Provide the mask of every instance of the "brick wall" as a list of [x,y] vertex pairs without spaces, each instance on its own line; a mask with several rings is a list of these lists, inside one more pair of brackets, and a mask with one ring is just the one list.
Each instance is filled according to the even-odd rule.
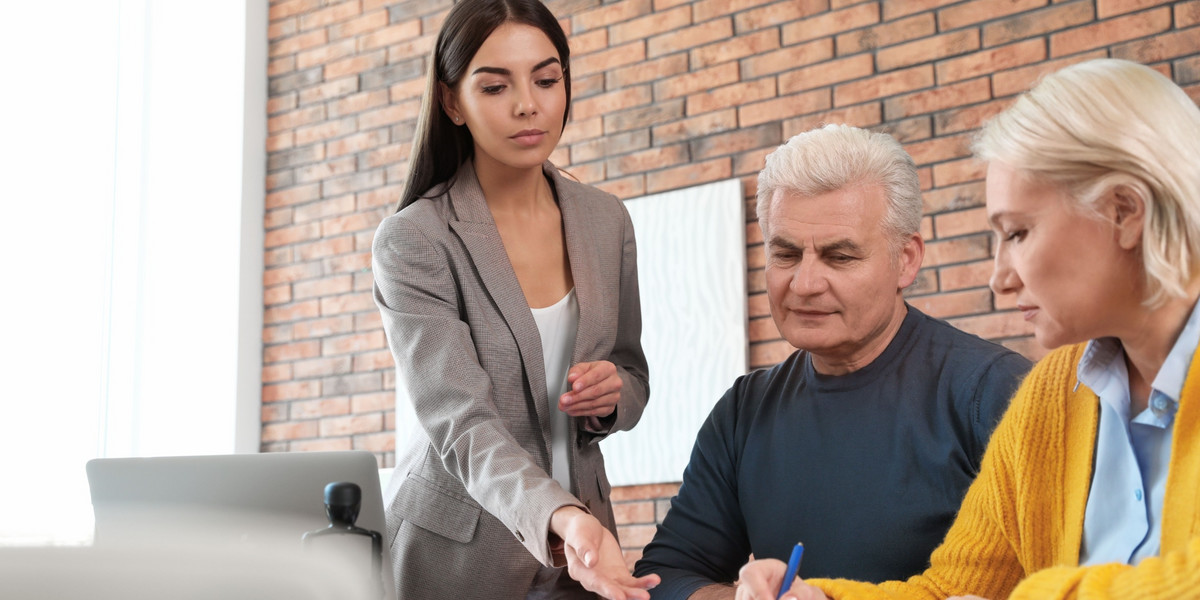
[[[983,167],[968,156],[969,137],[983,120],[999,111],[1043,73],[1092,57],[1123,57],[1155,66],[1200,99],[1200,0],[1173,2],[1150,0],[882,0],[550,0],[572,43],[573,115],[553,160],[581,179],[626,199],[733,177],[741,178],[747,201],[748,305],[751,367],[773,365],[792,351],[768,317],[760,233],[753,219],[754,178],[766,154],[789,137],[823,122],[843,122],[892,132],[917,160],[925,195],[926,266],[907,296],[920,309],[1036,358],[1042,354],[1009,298],[996,298],[988,288],[991,242],[983,215]],[[373,230],[394,203],[401,188],[423,84],[423,64],[449,0],[281,0],[270,5],[269,97],[262,448],[266,451],[364,449],[377,453],[381,466],[394,464],[393,364],[371,298],[370,248]],[[614,490],[623,542],[635,560],[677,486],[668,483]]]

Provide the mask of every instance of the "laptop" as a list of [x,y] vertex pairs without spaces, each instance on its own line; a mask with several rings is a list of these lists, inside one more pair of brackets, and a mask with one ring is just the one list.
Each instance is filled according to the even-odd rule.
[[[324,504],[324,487],[331,482],[353,482],[361,488],[362,500],[355,526],[385,534],[386,529],[376,456],[365,451],[341,451],[132,458],[102,458],[89,461],[86,467],[95,519],[94,548],[158,547],[187,549],[206,548],[216,553],[247,550],[284,551],[301,548],[304,533],[329,527]],[[357,550],[347,553],[357,564],[370,565],[369,540]],[[391,588],[389,547],[384,539],[382,564],[385,588]],[[323,540],[347,536],[321,536]]]

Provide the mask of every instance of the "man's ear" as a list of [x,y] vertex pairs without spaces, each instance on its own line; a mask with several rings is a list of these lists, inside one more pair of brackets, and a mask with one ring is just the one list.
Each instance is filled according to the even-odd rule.
[[1123,249],[1130,250],[1140,247],[1144,230],[1146,214],[1146,199],[1143,191],[1133,186],[1123,184],[1112,187],[1101,201],[1104,202],[1103,211],[1111,220],[1113,224],[1118,243]]
[[914,233],[906,238],[897,253],[897,259],[899,263],[899,276],[898,285],[899,289],[904,289],[913,283],[921,267],[925,249],[923,239],[919,233]]
[[442,111],[456,124],[462,124],[462,117],[459,105],[459,100],[456,92],[443,82],[438,82],[440,101]]

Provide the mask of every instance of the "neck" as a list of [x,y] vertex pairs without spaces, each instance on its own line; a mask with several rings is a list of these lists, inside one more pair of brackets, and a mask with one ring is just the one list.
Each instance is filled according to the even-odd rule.
[[1186,298],[1172,298],[1162,305],[1152,309],[1140,305],[1133,318],[1127,320],[1126,333],[1117,336],[1124,351],[1129,380],[1132,405],[1130,414],[1135,414],[1145,408],[1153,382],[1183,329],[1200,294],[1200,278],[1188,285]]
[[514,211],[518,212],[534,210],[548,202],[553,203],[553,195],[540,165],[526,169],[513,168],[483,157],[477,152],[475,167],[476,175],[489,208],[493,211]]
[[882,354],[894,338],[901,326],[907,313],[907,307],[902,298],[898,296],[892,317],[885,325],[867,336],[869,341],[846,355],[819,355],[811,353],[814,370],[823,375],[845,375],[861,369],[870,364]]

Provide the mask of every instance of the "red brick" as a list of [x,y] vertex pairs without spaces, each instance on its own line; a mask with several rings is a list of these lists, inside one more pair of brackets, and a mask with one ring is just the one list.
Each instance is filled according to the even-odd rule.
[[935,228],[939,239],[979,233],[988,233],[989,229],[985,207],[976,207],[963,210],[941,213],[934,217]]
[[989,257],[989,235],[980,234],[978,235],[961,237],[948,240],[935,240],[926,243],[926,250],[923,265],[927,267],[932,267],[958,263],[974,261]]
[[826,38],[816,40],[795,46],[788,47],[747,58],[741,61],[741,76],[743,80],[750,80],[766,75],[778,73],[799,67],[828,60],[833,57],[832,41]]
[[652,540],[657,529],[655,525],[640,525],[625,525],[617,527],[617,536],[623,546],[638,547],[643,547]]
[[636,41],[597,52],[571,58],[571,69],[574,77],[580,77],[591,74],[604,72],[609,69],[641,62],[647,59],[645,43]]
[[877,70],[883,72],[957,55],[976,50],[980,48],[979,33],[977,29],[969,29],[926,38],[878,50],[875,57]]
[[352,37],[381,29],[388,25],[389,16],[387,11],[376,11],[357,18],[332,25],[328,28],[330,39],[338,39]]
[[971,181],[978,181],[983,180],[986,173],[986,164],[973,158],[965,158],[965,159],[934,165],[932,171],[934,186],[943,187]]
[[836,47],[838,56],[868,51],[912,40],[924,38],[936,34],[935,20],[933,14],[923,14],[892,22],[885,15],[885,22],[879,25],[842,34],[836,36]]
[[1180,29],[1200,24],[1200,0],[1194,0],[1187,2],[1180,2],[1173,6],[1175,27]]
[[[738,108],[738,119],[740,127],[747,127],[800,115],[809,114],[831,108],[831,95],[829,89],[820,89],[807,92],[744,105]],[[778,140],[777,144],[784,140]]]
[[975,79],[915,93],[886,99],[883,104],[885,120],[892,121],[915,115],[931,113],[964,105],[979,103],[991,98],[991,86],[987,77],[981,77]]
[[315,338],[323,338],[354,331],[354,319],[349,314],[339,316],[297,322],[293,326],[293,338],[299,340]]
[[319,421],[320,425],[320,436],[328,437],[360,433],[377,432],[382,430],[382,414],[368,414],[366,415],[354,415],[338,417],[323,418]]
[[646,40],[646,52],[648,59],[676,52],[690,49],[722,39],[726,39],[733,36],[732,22],[728,19],[718,19],[654,36]]
[[663,79],[654,83],[653,92],[654,100],[664,100],[677,97],[734,83],[739,81],[739,71],[736,63],[726,63],[717,66],[691,71],[678,76]]
[[606,166],[609,177],[621,176],[637,172],[643,172],[684,163],[688,160],[687,146],[683,144],[677,144],[668,146],[653,148],[616,157],[609,158],[606,162]]
[[1112,58],[1120,58],[1145,64],[1154,63],[1200,52],[1200,27],[1158,35],[1150,38],[1116,46],[1111,49]]
[[269,345],[264,348],[264,364],[267,364],[304,358],[310,358],[319,355],[320,347],[318,342],[314,341],[290,343],[278,345]]
[[953,82],[1041,61],[1046,59],[1046,45],[1042,39],[1032,39],[986,50],[965,56],[941,61],[936,65],[938,85],[945,85]]
[[775,26],[805,18],[820,12],[829,10],[828,0],[789,0],[785,2],[776,2],[757,8],[738,13],[735,18],[736,28],[738,33]]
[[1007,70],[999,70],[992,75],[993,96],[999,98],[1023,92],[1031,88],[1044,75],[1061,69],[1067,66],[1095,58],[1102,58],[1107,56],[1107,51],[1103,49],[1084,54],[1056,60],[1048,61],[1025,67]]
[[938,7],[957,2],[961,0],[883,0],[883,20],[890,21],[908,15],[932,10]]
[[264,288],[264,305],[268,306],[280,304],[292,301],[291,287],[288,285],[281,285]]
[[323,29],[296,35],[273,41],[269,44],[269,57],[274,58],[290,54],[294,54],[307,49],[323,45],[328,42],[328,36],[326,30]]
[[299,439],[316,437],[318,433],[318,427],[316,421],[306,421],[302,422],[278,423],[265,424],[262,429],[261,438],[264,443],[267,442]]
[[270,248],[277,246],[316,239],[320,236],[320,227],[315,224],[303,224],[267,231],[264,238],[264,248]]
[[394,362],[390,350],[382,350],[374,352],[367,352],[356,354],[353,358],[353,372],[374,371],[394,368]]
[[[363,271],[369,270],[371,263],[371,255],[368,251],[329,257],[324,260],[328,273],[352,273],[355,277],[355,291],[371,290],[371,274]],[[365,276],[365,285],[360,284],[359,276]]]
[[989,0],[974,0],[937,11],[939,31],[946,31],[995,19],[1020,12],[1029,11],[1047,4],[1047,0],[1007,0],[1003,1]]
[[1171,3],[1171,0],[1096,0],[1096,8],[1097,18],[1104,19],[1114,16],[1141,10],[1154,6]]
[[339,117],[387,105],[389,101],[389,93],[384,90],[373,90],[357,93],[344,97],[329,105],[329,117]]
[[907,298],[907,301],[918,309],[933,317],[943,319],[988,313],[992,310],[991,291],[986,289],[979,290],[966,290],[958,292],[937,294],[925,296]]
[[277,133],[286,130],[294,129],[297,127],[322,121],[326,118],[324,106],[314,106],[284,113],[274,117],[269,118],[267,128],[269,133]]
[[395,395],[391,393],[381,392],[375,393],[354,395],[350,398],[351,406],[350,413],[359,414],[371,412],[379,412],[393,409],[395,404]]
[[312,318],[318,316],[320,305],[316,300],[306,300],[272,307],[264,310],[264,324],[272,324],[295,321],[301,319]]
[[354,196],[350,194],[310,203],[296,207],[294,219],[295,223],[304,223],[332,216],[350,213],[355,209]]
[[289,73],[296,70],[296,57],[293,55],[286,56],[270,60],[268,64],[267,73],[268,77],[273,77]]
[[653,501],[635,501],[631,502],[624,502],[614,503],[613,507],[616,523],[623,525],[645,523],[655,523],[655,506]]
[[298,30],[298,20],[295,16],[290,16],[276,21],[272,20],[268,27],[268,40],[272,42],[285,37],[295,34]]
[[315,184],[297,186],[268,193],[265,198],[265,206],[268,210],[276,208],[308,202],[319,198],[319,185]]
[[1011,105],[1012,99],[1006,99],[976,105],[964,108],[950,110],[939,113],[934,116],[934,135],[944,135],[978,128],[985,121]]
[[262,338],[263,343],[268,345],[277,344],[282,344],[291,341],[291,329],[290,325],[285,324],[273,326],[264,327]]
[[760,343],[752,343],[750,349],[750,357],[751,369],[763,368],[772,366],[781,362],[792,354],[797,350],[791,344],[784,340],[775,341]]
[[839,85],[834,88],[834,105],[840,107],[930,87],[934,85],[933,66],[923,65],[903,70],[888,73],[849,83]]
[[322,380],[322,389],[328,394],[351,394],[367,392],[377,392],[382,390],[382,372],[364,373],[351,374],[328,377]]
[[[932,136],[932,127],[929,116],[920,116],[898,121],[887,122],[880,130],[890,135],[906,147],[915,146],[914,142],[929,140]],[[939,145],[931,149],[934,153],[948,151],[949,146]],[[919,147],[926,155],[930,155],[931,147]],[[930,140],[929,144],[935,144],[937,140]]]
[[276,384],[264,385],[262,389],[262,402],[267,403],[285,400],[291,400],[313,398],[320,395],[320,381],[301,381]]
[[594,96],[572,102],[572,113],[576,118],[584,119],[613,112],[619,109],[645,105],[651,102],[651,90],[649,85],[640,85]]
[[355,208],[360,211],[382,207],[392,207],[397,202],[402,191],[401,186],[393,185],[358,193],[355,199]]
[[264,286],[268,286],[286,282],[290,282],[317,276],[321,275],[321,268],[319,264],[311,263],[300,263],[274,268],[269,268],[264,271],[263,282]]
[[577,33],[604,27],[629,20],[652,12],[651,0],[625,0],[620,2],[612,3],[596,9],[584,11],[571,15],[571,33]]
[[316,378],[349,373],[352,366],[352,358],[348,356],[340,356],[338,357],[328,357],[297,361],[293,363],[296,379]]
[[594,118],[583,120],[572,119],[565,128],[562,136],[560,139],[560,145],[569,145],[585,139],[591,139],[603,135],[603,118],[594,117]]
[[880,102],[867,103],[786,120],[783,124],[782,138],[786,140],[799,133],[831,123],[842,123],[864,128],[872,127],[882,123],[882,114]]
[[926,268],[919,270],[913,282],[902,291],[905,298],[917,298],[937,292],[937,273],[935,269]]
[[776,148],[760,148],[740,153],[733,157],[733,176],[750,176],[756,178],[758,174],[763,168],[765,164],[765,157]]
[[611,115],[604,115],[603,120],[604,133],[609,134],[644,127],[649,127],[659,123],[667,122],[684,116],[684,99],[673,99],[661,102],[657,102],[649,106],[627,110]]
[[929,191],[923,194],[924,214],[932,214],[969,207],[984,206],[985,190],[983,182],[973,182]]
[[629,199],[645,195],[645,176],[641,174],[631,176],[618,179],[610,179],[592,184],[603,191],[614,195],[621,199]]
[[270,404],[262,405],[260,412],[260,418],[262,423],[277,423],[287,420],[287,404]]
[[268,115],[274,116],[287,111],[293,110],[297,108],[297,94],[294,92],[289,92],[281,96],[275,96],[268,99],[267,108]]
[[361,13],[359,1],[335,3],[327,8],[306,13],[299,16],[299,25],[301,30],[306,30],[324,27],[337,22],[341,22],[357,16]]
[[371,214],[363,214],[359,213],[325,220],[321,222],[322,235],[327,237],[348,232],[365,230],[369,229],[373,231],[379,224],[379,218]]
[[395,124],[406,120],[415,119],[418,115],[421,101],[413,100],[408,102],[394,103],[385,107],[360,113],[357,118],[359,130],[366,130]]
[[789,46],[820,37],[828,37],[847,31],[878,23],[880,18],[879,4],[872,2],[854,5],[848,8],[821,14],[784,25],[780,31],[783,46]]
[[351,134],[358,130],[355,118],[351,117],[332,121],[326,121],[312,125],[297,128],[295,132],[295,142],[299,147],[322,141]]
[[690,118],[656,126],[650,131],[655,143],[664,145],[734,129],[737,127],[737,113],[735,109],[730,108],[724,110],[706,113]]
[[746,125],[734,131],[692,140],[690,144],[690,155],[693,161],[706,159],[718,156],[725,156],[756,148],[776,148],[781,142],[779,125],[771,123],[755,127]]
[[663,79],[688,72],[688,57],[683,54],[674,54],[668,56],[606,71],[604,75],[606,89],[613,90],[648,82],[656,82]]
[[296,183],[312,183],[319,188],[319,182],[334,177],[338,177],[354,173],[357,169],[357,162],[354,156],[350,156],[299,167],[294,171]]
[[1116,43],[1152,35],[1168,30],[1171,26],[1171,13],[1170,8],[1164,7],[1159,9],[1107,20],[1090,25],[1051,35],[1050,40],[1051,57],[1058,57],[1070,55],[1100,47],[1112,45]]
[[326,153],[330,158],[373,148],[383,145],[387,142],[388,134],[387,130],[373,130],[352,135],[326,143]]
[[[358,91],[359,80],[356,75],[333,80],[311,87],[300,90],[299,97],[299,103],[303,106],[322,103],[335,98],[340,98]],[[332,117],[337,115],[328,115]]]
[[664,498],[670,498],[678,493],[679,483],[658,483],[656,484],[646,484],[631,486],[617,486],[612,488],[610,498],[613,503],[628,501]]
[[692,24],[691,15],[691,9],[688,5],[664,11],[658,11],[651,14],[610,26],[607,30],[609,40],[607,45],[619,45],[630,41],[648,38],[655,35],[670,31],[681,30]]
[[389,46],[417,38],[421,32],[421,24],[417,21],[407,21],[388,26],[356,38],[359,51]]
[[942,290],[949,291],[960,289],[978,287],[986,287],[993,271],[993,262],[989,260],[980,260],[978,261],[943,267],[939,270],[939,279],[941,283]]
[[743,105],[755,101],[775,96],[775,81],[771,78],[767,78],[729,85],[688,96],[686,100],[686,115],[690,116],[721,109]]
[[298,69],[305,69],[316,66],[324,65],[332,61],[349,57],[355,54],[357,46],[354,40],[343,40],[314,48],[297,53],[294,58]]
[[[766,316],[770,315],[767,295],[765,294],[755,294],[749,295],[747,303],[748,315],[750,318]],[[760,247],[759,254],[762,252]],[[753,342],[757,340],[750,340]]]
[[326,63],[324,67],[324,76],[328,79],[335,79],[352,75],[357,75],[366,71],[384,66],[387,58],[385,50],[381,49],[367,54],[359,54],[342,59]]
[[708,161],[693,163],[682,166],[649,173],[646,176],[647,193],[657,193],[670,190],[679,189],[729,178],[732,174],[730,158],[717,158]]
[[290,364],[267,365],[263,366],[261,375],[263,383],[273,383],[281,381],[286,381],[292,379],[292,369]]
[[689,54],[692,70],[739,59],[749,56],[761,54],[778,49],[780,46],[778,33],[772,30],[765,30],[759,32],[733,37],[691,50]]
[[352,290],[352,278],[346,275],[328,276],[328,277],[300,282],[293,284],[293,293],[297,300],[314,298],[348,292]]
[[1013,311],[976,316],[951,319],[948,323],[966,332],[991,340],[1032,334],[1032,325],[1025,322],[1021,313]]
[[750,319],[748,332],[751,339],[760,341],[781,339],[781,336],[777,328],[773,319],[769,317]]
[[[422,58],[430,56],[436,41],[436,29],[434,33],[418,37],[411,40],[388,46],[388,63],[393,64],[417,58]],[[414,83],[419,82],[422,92],[425,85],[425,77],[406,83]]]
[[869,76],[874,73],[874,61],[872,55],[864,53],[844,58],[831,60],[779,74],[779,94],[790,94],[805,90],[828,86]]
[[1066,29],[1092,21],[1093,17],[1091,0],[1080,0],[1064,4],[1056,5],[1040,10],[1025,12],[1013,17],[1000,21],[987,24],[983,29],[983,46],[988,47],[1005,44],[1014,41],[1046,34],[1052,32]]
[[320,299],[320,314],[325,316],[372,310],[377,310],[371,293],[362,293],[346,294],[334,297]]
[[[641,129],[599,138],[571,146],[570,149],[573,162],[578,163],[604,159],[605,157],[636,150],[642,150],[650,147],[650,132],[645,129]],[[597,163],[602,166],[603,162]]]

